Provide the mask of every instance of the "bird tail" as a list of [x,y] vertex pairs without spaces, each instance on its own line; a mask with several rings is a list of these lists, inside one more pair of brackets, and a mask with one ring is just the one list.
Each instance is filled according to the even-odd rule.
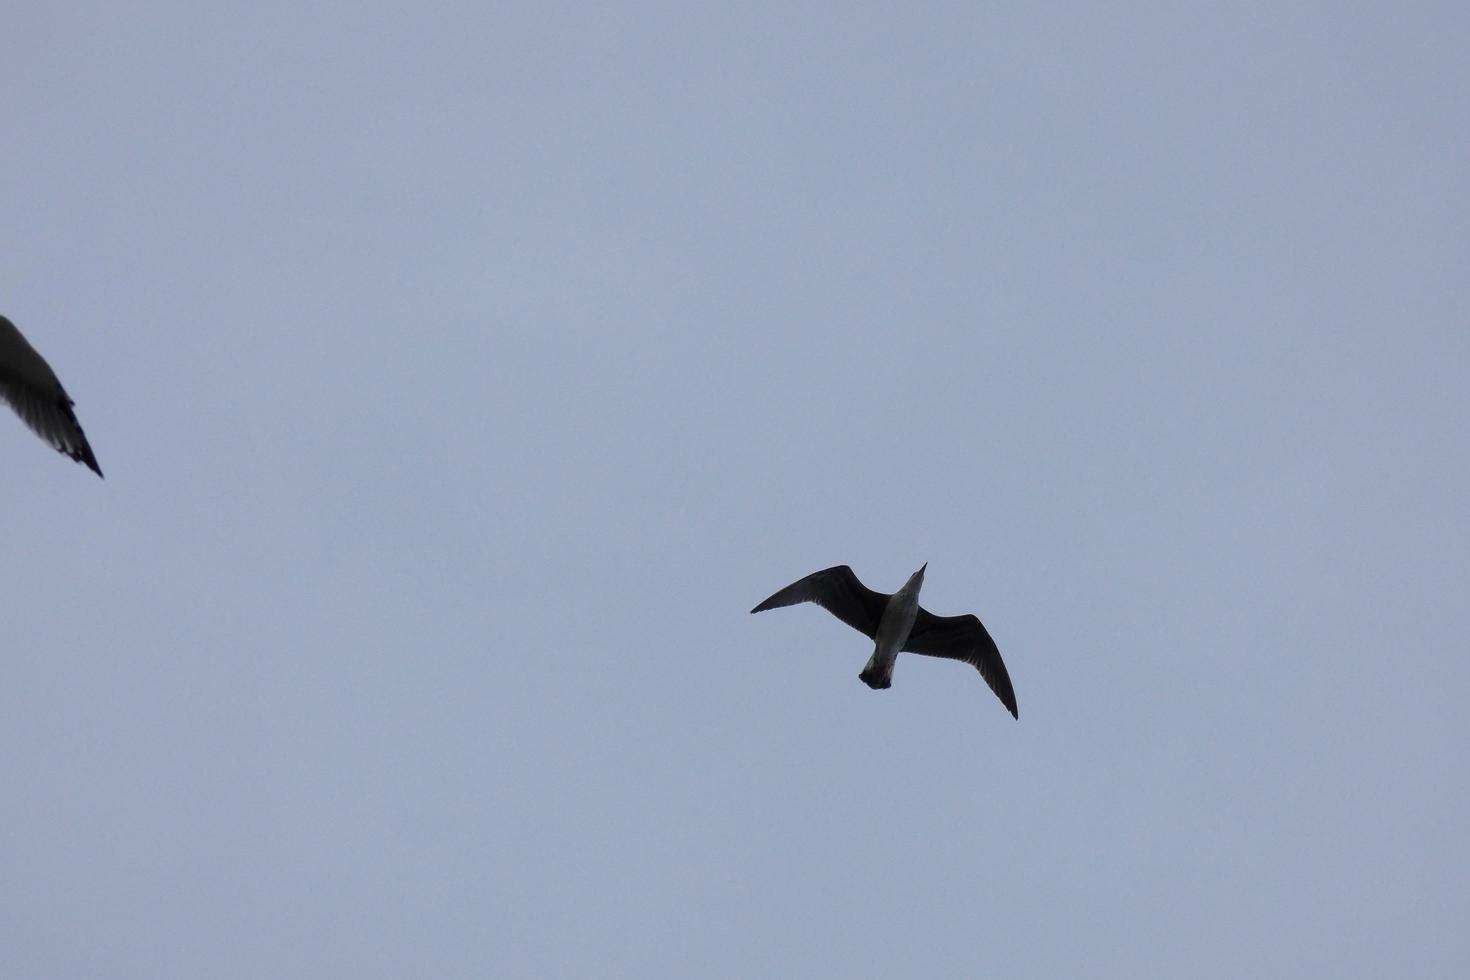
[[880,664],[876,651],[860,673],[859,677],[866,685],[875,690],[891,688],[892,664],[884,665]]

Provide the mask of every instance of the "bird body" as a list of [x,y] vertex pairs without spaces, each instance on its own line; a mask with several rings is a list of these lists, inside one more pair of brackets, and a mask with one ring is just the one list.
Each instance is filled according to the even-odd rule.
[[890,688],[893,669],[897,658],[914,625],[919,610],[918,595],[927,564],[911,576],[902,588],[887,598],[874,638],[876,648],[858,677],[874,690]]
[[58,451],[87,466],[101,477],[102,472],[72,408],[73,403],[50,366],[7,317],[0,316],[0,399],[6,402],[35,433]]
[[873,689],[889,688],[898,653],[907,652],[962,661],[973,665],[1012,715],[1018,718],[1018,710],[1012,684],[998,649],[980,620],[972,614],[947,617],[934,616],[917,603],[927,564],[912,575],[902,588],[890,596],[866,588],[847,565],[833,566],[805,577],[777,592],[752,609],[753,613],[804,602],[814,602],[875,641],[874,652],[858,677]]

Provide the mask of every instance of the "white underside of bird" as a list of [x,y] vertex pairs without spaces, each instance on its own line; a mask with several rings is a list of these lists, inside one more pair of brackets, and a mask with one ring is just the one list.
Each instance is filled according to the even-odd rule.
[[870,687],[881,689],[890,687],[896,660],[911,632],[919,610],[919,596],[927,563],[908,579],[904,586],[888,598],[878,627],[873,654],[859,675]]

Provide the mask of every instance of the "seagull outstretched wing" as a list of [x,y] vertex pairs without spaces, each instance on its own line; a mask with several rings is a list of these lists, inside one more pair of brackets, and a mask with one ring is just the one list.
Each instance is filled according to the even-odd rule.
[[73,403],[47,362],[31,345],[9,319],[0,315],[0,396],[35,433],[58,451],[87,466],[102,477],[102,472],[72,408]]
[[978,618],[972,614],[944,617],[935,616],[921,607],[902,651],[962,661],[974,666],[1012,715],[1018,719],[1018,709],[1011,681],[996,644]]
[[752,613],[805,602],[813,602],[830,612],[843,622],[871,638],[875,636],[889,596],[869,589],[860,582],[849,566],[839,565],[809,575],[782,589],[752,609]]

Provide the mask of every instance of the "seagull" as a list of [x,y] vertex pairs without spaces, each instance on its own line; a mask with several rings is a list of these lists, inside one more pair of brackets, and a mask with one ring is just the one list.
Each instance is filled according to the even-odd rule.
[[72,409],[73,403],[46,360],[37,352],[9,319],[0,314],[0,399],[7,403],[34,432],[58,451],[85,465],[101,477],[102,472]]
[[875,641],[875,650],[858,677],[874,690],[890,688],[894,665],[900,651],[963,661],[975,667],[1011,714],[1018,719],[1018,708],[1010,679],[995,642],[974,614],[945,617],[935,616],[917,604],[927,566],[927,562],[895,593],[889,596],[866,588],[847,564],[815,572],[778,591],[752,609],[752,613],[812,601]]

